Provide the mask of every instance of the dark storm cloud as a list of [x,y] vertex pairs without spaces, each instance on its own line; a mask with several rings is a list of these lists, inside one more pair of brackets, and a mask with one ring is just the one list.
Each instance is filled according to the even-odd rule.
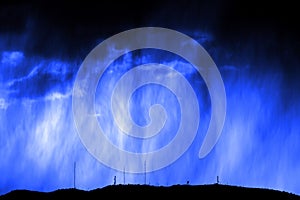
[[[6,47],[13,44],[18,45],[23,44],[24,52],[36,54],[43,54],[44,56],[81,57],[87,54],[88,51],[95,46],[97,42],[121,31],[142,26],[160,26],[184,31],[193,30],[199,30],[207,31],[215,36],[215,41],[231,48],[239,42],[242,46],[244,41],[254,37],[254,41],[257,37],[267,38],[270,34],[280,38],[278,40],[293,40],[298,38],[299,33],[296,6],[289,1],[282,3],[271,3],[260,1],[244,1],[242,2],[233,0],[225,1],[220,0],[204,1],[191,0],[181,1],[161,0],[163,1],[113,1],[45,1],[37,3],[24,2],[20,3],[8,2],[0,4],[0,19],[1,29],[0,33],[9,37]],[[23,38],[26,42],[17,41],[14,35],[18,35],[27,34],[26,38]],[[273,46],[280,48],[275,42],[282,43],[275,38]]]
[[145,25],[144,23],[153,13],[154,8],[158,6],[158,2],[152,1],[147,1],[142,3],[134,2],[112,1],[100,1],[96,3],[93,1],[45,1],[37,3],[7,3],[0,3],[0,20],[1,28],[0,33],[2,37],[6,37],[5,44],[0,46],[22,48],[27,54],[31,53],[35,55],[50,56],[58,56],[70,58],[75,58],[79,56],[86,55],[90,49],[94,47],[99,40],[101,40],[126,29]]
[[[146,26],[160,26],[181,31],[201,41],[204,38],[197,38],[197,31],[207,32],[213,39],[209,38],[210,42],[203,45],[213,57],[218,66],[229,65],[244,65],[255,66],[254,72],[261,71],[278,70],[278,68],[283,71],[288,84],[300,85],[296,80],[300,72],[298,67],[299,59],[300,45],[296,6],[286,0],[284,4],[253,1],[224,1],[220,0],[206,1],[189,0],[183,1],[173,1],[169,0],[157,1],[111,1],[77,1],[73,2],[67,1],[45,1],[36,3],[28,2],[1,2],[0,7],[0,52],[11,51],[23,51],[27,58],[33,58],[38,57],[42,58],[30,66],[26,65],[14,72],[14,79],[27,76],[36,65],[44,59],[62,60],[80,63],[89,52],[93,48],[101,41],[112,35],[131,28]],[[53,77],[42,71],[40,75],[30,79],[29,83],[38,86],[31,94],[43,93],[54,83],[61,84],[66,77]],[[11,89],[26,87],[20,80],[11,85]],[[75,72],[79,66],[71,65],[69,71]]]

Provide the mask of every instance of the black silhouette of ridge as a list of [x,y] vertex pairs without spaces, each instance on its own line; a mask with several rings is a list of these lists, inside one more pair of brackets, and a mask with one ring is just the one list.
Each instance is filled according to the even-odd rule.
[[72,198],[89,200],[90,199],[98,199],[119,197],[123,198],[132,197],[144,198],[155,197],[164,197],[161,195],[186,195],[185,197],[191,196],[202,199],[227,198],[236,198],[241,199],[248,198],[252,199],[265,197],[268,199],[300,199],[300,196],[289,192],[260,188],[253,188],[218,184],[202,185],[183,185],[161,186],[143,185],[133,184],[123,185],[119,185],[111,185],[96,189],[87,191],[73,188],[56,190],[51,192],[41,192],[25,190],[14,190],[4,195],[0,196],[0,200],[15,199],[13,200],[30,199],[32,200],[37,199],[42,200],[63,199],[61,198],[68,199]]

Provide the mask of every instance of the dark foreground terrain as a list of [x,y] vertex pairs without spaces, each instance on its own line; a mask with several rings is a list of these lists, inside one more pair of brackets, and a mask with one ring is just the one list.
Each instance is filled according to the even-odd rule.
[[29,200],[36,199],[42,200],[59,199],[72,199],[70,198],[90,200],[91,199],[110,199],[115,197],[126,198],[131,198],[148,199],[149,197],[168,198],[180,198],[184,199],[188,198],[207,199],[212,199],[219,198],[223,199],[227,198],[246,199],[262,198],[273,199],[300,199],[300,196],[290,193],[281,191],[257,188],[250,188],[217,184],[213,184],[209,185],[186,185],[162,186],[138,185],[114,185],[108,186],[98,189],[87,191],[76,189],[62,189],[50,192],[40,192],[24,190],[16,190],[1,196],[0,195],[0,200],[9,199],[16,199],[14,200],[23,199]]

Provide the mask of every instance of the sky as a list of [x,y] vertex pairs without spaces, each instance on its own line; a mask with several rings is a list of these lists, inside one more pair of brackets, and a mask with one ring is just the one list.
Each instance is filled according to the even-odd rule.
[[[215,184],[218,176],[221,184],[274,189],[300,194],[300,125],[300,82],[298,77],[300,73],[300,47],[298,13],[294,4],[290,0],[283,3],[265,3],[257,1],[198,1],[194,0],[180,1],[145,1],[131,2],[113,0],[97,3],[86,1],[67,2],[63,1],[46,1],[42,3],[6,1],[0,2],[0,187],[0,195],[16,189],[24,189],[42,191],[51,191],[63,188],[76,188],[89,190],[113,184],[116,176],[116,184],[146,184],[167,186],[177,184]],[[214,61],[221,75],[225,86],[227,107],[223,130],[216,144],[206,157],[199,159],[198,153],[207,129],[211,115],[211,101],[204,81],[186,61],[177,56],[160,51],[148,50],[130,53],[119,58],[107,70],[98,84],[95,95],[97,118],[107,137],[116,145],[133,152],[143,152],[160,148],[173,138],[180,123],[181,109],[174,94],[163,87],[149,84],[133,93],[129,105],[133,119],[138,125],[143,126],[149,123],[148,109],[154,104],[162,104],[168,117],[165,126],[155,140],[149,141],[142,139],[131,138],[114,125],[114,116],[110,108],[110,98],[112,90],[123,74],[138,65],[156,62],[170,66],[180,72],[189,81],[195,91],[201,117],[198,131],[189,147],[176,161],[161,169],[146,173],[129,173],[124,169],[133,167],[134,162],[127,162],[123,171],[114,169],[100,162],[92,155],[81,141],[76,126],[72,104],[74,83],[81,66],[88,54],[99,44],[108,38],[123,31],[140,27],[160,27],[175,30],[187,35],[201,44]],[[104,148],[104,154],[114,160],[118,159],[109,150]],[[194,119],[183,119],[191,124]],[[170,82],[180,88],[181,84]],[[115,49],[111,48],[111,54],[114,55]],[[144,162],[146,167],[152,164]],[[130,79],[128,85],[135,81]],[[136,75],[136,79],[144,75]],[[189,113],[195,113],[187,109]]]

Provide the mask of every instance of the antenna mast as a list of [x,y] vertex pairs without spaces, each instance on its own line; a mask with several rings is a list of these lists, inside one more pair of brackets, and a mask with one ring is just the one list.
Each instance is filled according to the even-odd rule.
[[76,188],[76,183],[75,185],[76,181],[76,162],[74,162],[74,167],[73,174],[74,172],[73,176],[73,180],[74,182],[73,185],[74,183],[74,188]]
[[144,183],[146,186],[146,161],[145,159],[144,166],[144,171],[145,169],[144,174],[144,179],[145,183]]
[[123,169],[123,176],[124,186],[125,184],[125,166]]

